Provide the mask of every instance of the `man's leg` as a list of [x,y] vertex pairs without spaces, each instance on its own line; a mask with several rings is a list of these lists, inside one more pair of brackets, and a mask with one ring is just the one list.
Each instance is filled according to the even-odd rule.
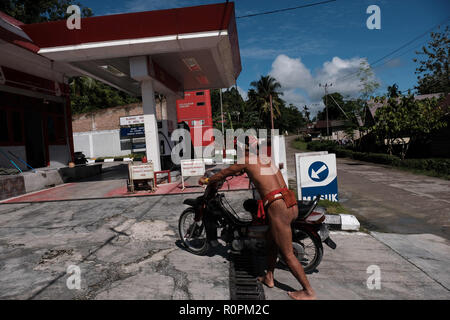
[[258,277],[258,281],[262,282],[271,288],[274,286],[274,271],[277,259],[278,253],[278,248],[273,238],[271,229],[269,229],[266,234],[267,259],[267,271],[265,275],[266,276]]
[[302,266],[293,253],[292,238],[291,223],[295,215],[294,208],[287,209],[283,201],[275,201],[269,208],[268,212],[271,220],[271,230],[275,242],[282,254],[291,272],[300,283],[304,289],[297,291],[288,293],[292,299],[315,299],[315,293],[308,280]]

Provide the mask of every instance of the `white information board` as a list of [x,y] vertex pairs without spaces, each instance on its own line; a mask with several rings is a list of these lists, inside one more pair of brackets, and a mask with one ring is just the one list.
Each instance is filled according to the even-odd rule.
[[322,199],[326,199],[332,201],[338,201],[337,173],[336,162],[336,158],[335,154],[326,154],[324,152],[321,154],[309,154],[305,153],[299,154],[295,154],[296,166],[296,172],[298,196],[299,200],[311,200],[320,194]]
[[184,159],[186,160],[181,160],[180,164],[181,166],[182,184],[182,188],[184,191],[185,187],[184,182],[184,177],[195,176],[203,176],[205,173],[205,163],[203,159]]
[[130,172],[132,179],[133,180],[154,179],[154,170],[152,162],[147,164],[137,165],[130,165]]
[[122,126],[140,124],[144,124],[144,115],[138,115],[134,116],[120,117],[120,125]]

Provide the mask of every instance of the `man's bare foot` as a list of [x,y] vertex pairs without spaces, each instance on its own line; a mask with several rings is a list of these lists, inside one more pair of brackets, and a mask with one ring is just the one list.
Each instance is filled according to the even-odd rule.
[[272,288],[274,287],[274,281],[273,277],[267,275],[267,274],[264,276],[258,277],[257,280],[262,283],[266,285],[267,287]]
[[312,292],[309,292],[305,290],[298,290],[300,291],[288,292],[288,294],[292,299],[297,300],[315,300],[317,299],[315,294],[312,290]]

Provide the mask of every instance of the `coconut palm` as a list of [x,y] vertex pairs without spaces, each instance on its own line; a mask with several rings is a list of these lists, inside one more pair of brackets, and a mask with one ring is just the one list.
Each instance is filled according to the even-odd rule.
[[270,114],[272,129],[274,129],[274,124],[273,119],[280,115],[280,106],[282,103],[281,99],[279,98],[283,93],[279,90],[281,87],[280,83],[274,78],[269,75],[263,76],[257,81],[253,81],[250,85],[255,88],[249,91],[249,100],[251,99],[252,103],[259,109],[261,113],[265,115]]

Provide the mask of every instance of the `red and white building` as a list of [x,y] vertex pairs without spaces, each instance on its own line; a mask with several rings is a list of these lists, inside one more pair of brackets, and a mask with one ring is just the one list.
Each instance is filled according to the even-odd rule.
[[184,93],[184,99],[177,100],[177,114],[178,122],[184,122],[190,127],[191,139],[195,152],[198,153],[202,152],[203,147],[210,145],[213,141],[212,137],[207,134],[205,134],[208,130],[213,128],[212,117],[212,112],[210,90],[202,90],[198,91],[190,91]]
[[[218,4],[85,18],[81,18],[81,29],[68,29],[65,20],[33,24],[24,24],[0,12],[0,151],[11,151],[36,167],[52,165],[66,165],[73,156],[73,151],[68,81],[69,77],[85,75],[137,96],[142,96],[147,158],[152,161],[156,171],[161,169],[160,147],[155,110],[156,106],[154,92],[162,93],[168,101],[162,112],[162,119],[176,124],[176,100],[184,98],[184,92],[229,87],[234,84],[241,71],[241,63],[233,2]],[[0,155],[0,166],[12,167],[8,161]]]

